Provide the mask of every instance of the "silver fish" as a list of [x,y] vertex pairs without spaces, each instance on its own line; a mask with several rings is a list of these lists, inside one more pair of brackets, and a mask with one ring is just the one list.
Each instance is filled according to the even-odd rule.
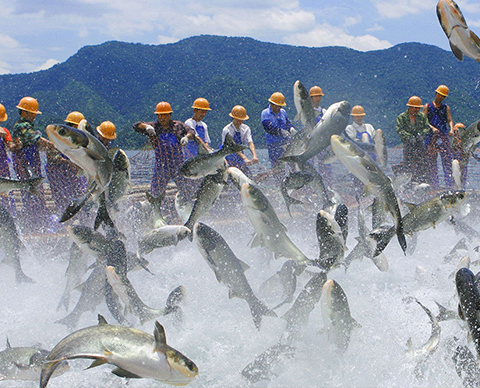
[[124,326],[107,324],[102,316],[99,325],[81,329],[67,336],[56,345],[48,355],[41,373],[39,388],[45,388],[52,374],[62,361],[72,359],[81,358],[94,360],[90,368],[109,363],[117,367],[111,372],[121,377],[142,378],[147,378],[173,385],[188,385],[198,374],[198,367],[189,359],[178,351],[167,345],[163,326],[156,322],[153,336],[140,330]]
[[339,284],[333,280],[329,279],[324,283],[320,300],[321,311],[325,330],[328,335],[329,341],[336,345],[341,352],[345,352],[350,342],[352,329],[361,327],[356,320],[352,318],[347,298],[345,292]]
[[236,143],[231,136],[227,134],[222,148],[214,152],[207,154],[200,154],[190,158],[185,161],[180,169],[180,175],[187,178],[198,179],[208,175],[214,173],[219,169],[225,169],[225,156],[242,151],[247,147]]
[[252,317],[256,327],[260,328],[262,317],[266,315],[271,316],[277,315],[271,310],[261,301],[256,297],[244,273],[250,266],[238,259],[221,235],[211,228],[206,225],[201,223],[197,223],[194,232],[197,245],[199,250],[211,269],[213,270],[218,281],[226,285],[229,290],[229,298],[238,297],[245,300],[249,306],[251,311]]
[[331,138],[331,143],[332,149],[338,158],[346,168],[371,190],[373,191],[374,195],[384,202],[395,223],[395,231],[402,250],[405,252],[407,245],[404,233],[404,228],[401,214],[397,199],[390,180],[381,170],[371,157],[358,147],[354,142],[334,134]]
[[4,206],[0,205],[0,247],[2,247],[5,253],[4,263],[13,267],[14,269],[17,283],[25,282],[26,283],[34,283],[34,280],[25,274],[22,269],[20,259],[20,251],[24,246],[19,237],[17,229],[14,221],[8,210]]
[[[40,375],[44,361],[45,361],[49,351],[44,349],[33,347],[12,347],[7,338],[7,345],[6,349],[0,352],[0,381],[8,380],[39,381]],[[55,372],[53,377],[58,377],[69,369],[68,362],[62,362]]]
[[4,177],[0,177],[0,193],[7,193],[13,190],[24,190],[28,191],[32,193],[36,193],[44,178],[42,177],[31,178],[23,180],[13,179],[8,178]]
[[286,228],[280,221],[274,209],[264,194],[256,186],[244,183],[241,189],[241,196],[243,205],[246,211],[247,215],[255,230],[256,235],[251,245],[252,247],[261,246],[265,246],[277,256],[281,256],[295,260],[301,265],[310,263],[310,261],[289,238],[286,233]]
[[466,21],[458,5],[452,0],[439,0],[436,8],[439,21],[445,33],[448,38],[451,49],[457,59],[462,60],[464,55],[473,59],[480,63],[480,38],[468,28]]

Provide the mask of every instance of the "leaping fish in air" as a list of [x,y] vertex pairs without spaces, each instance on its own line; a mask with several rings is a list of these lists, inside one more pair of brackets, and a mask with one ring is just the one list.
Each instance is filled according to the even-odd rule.
[[480,63],[480,38],[468,28],[466,21],[458,5],[452,0],[440,0],[437,4],[437,16],[442,27],[449,40],[450,47],[457,59],[462,60],[464,55],[476,60],[476,61]]

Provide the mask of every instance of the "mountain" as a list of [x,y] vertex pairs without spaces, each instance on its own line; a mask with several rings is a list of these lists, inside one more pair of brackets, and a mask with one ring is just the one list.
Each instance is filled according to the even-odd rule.
[[131,130],[135,121],[152,121],[156,118],[153,113],[157,102],[164,100],[170,102],[174,111],[173,119],[184,121],[192,115],[191,105],[196,97],[208,98],[213,109],[206,117],[214,147],[219,144],[222,128],[230,122],[229,112],[235,104],[245,105],[250,118],[246,123],[251,127],[257,147],[264,147],[263,129],[260,122],[260,112],[269,105],[267,101],[272,92],[280,91],[285,94],[288,105],[286,109],[292,120],[296,113],[293,101],[293,84],[298,79],[308,88],[314,85],[321,86],[325,94],[322,103],[324,107],[341,100],[364,106],[367,115],[365,121],[385,131],[388,143],[394,145],[400,142],[395,132],[395,118],[406,109],[405,103],[411,95],[419,95],[424,102],[432,101],[438,84],[447,84],[450,88],[450,95],[446,101],[450,105],[454,121],[469,124],[478,119],[480,68],[477,62],[467,58],[461,63],[451,53],[434,46],[416,43],[404,43],[385,50],[361,52],[343,47],[310,48],[261,42],[250,38],[206,36],[188,38],[173,44],[159,45],[146,45],[111,41],[100,45],[84,47],[66,61],[41,72],[0,76],[0,95],[10,117],[5,126],[10,129],[17,118],[15,107],[21,97],[29,95],[38,99],[43,114],[37,118],[38,127],[43,128],[49,123],[62,122],[71,110],[80,110],[94,126],[105,120],[113,121],[117,125],[118,138],[116,145],[127,148],[138,148],[145,144],[145,138]]

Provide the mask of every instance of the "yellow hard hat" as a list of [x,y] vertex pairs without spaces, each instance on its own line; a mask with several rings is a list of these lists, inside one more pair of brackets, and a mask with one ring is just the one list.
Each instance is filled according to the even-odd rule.
[[449,93],[449,88],[445,85],[439,85],[435,91],[441,95],[447,97]]
[[311,97],[314,96],[324,96],[324,94],[320,86],[314,86],[310,88],[309,94]]
[[416,96],[411,96],[413,97],[410,97],[406,105],[410,107],[421,108],[423,107],[423,105],[420,97]]
[[157,114],[164,114],[173,113],[173,111],[170,104],[168,102],[162,101],[157,104],[156,109],[154,113]]
[[3,122],[7,120],[8,118],[8,114],[7,116],[6,110],[3,104],[0,104],[0,122]]
[[243,106],[239,105],[235,105],[237,106],[234,106],[229,114],[230,117],[240,120],[245,120],[249,119],[249,116],[247,114],[246,110]]
[[73,111],[69,113],[64,121],[67,123],[75,124],[77,125],[85,118],[83,114],[77,111]]
[[116,139],[116,130],[115,126],[112,122],[108,121],[104,121],[96,128],[97,132],[104,138],[111,140]]
[[285,99],[284,95],[280,92],[276,92],[271,95],[271,97],[267,100],[271,103],[278,106],[286,106]]
[[192,106],[192,108],[196,109],[207,110],[211,110],[208,100],[204,98],[197,98],[194,102]]
[[359,105],[357,105],[352,108],[351,113],[350,115],[355,116],[364,116],[366,115],[363,107]]
[[43,113],[38,110],[39,106],[38,102],[35,98],[29,97],[23,97],[20,101],[18,105],[16,106],[17,108],[31,113],[39,114]]

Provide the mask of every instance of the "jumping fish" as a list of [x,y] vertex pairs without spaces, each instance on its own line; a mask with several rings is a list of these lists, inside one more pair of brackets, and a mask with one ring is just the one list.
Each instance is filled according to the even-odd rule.
[[56,345],[48,355],[41,372],[40,383],[40,388],[45,388],[50,378],[62,361],[80,358],[94,360],[90,368],[109,363],[117,367],[111,372],[121,377],[153,379],[167,384],[183,386],[189,384],[198,374],[198,367],[189,359],[178,351],[167,345],[163,326],[155,321],[154,336],[137,329],[120,325],[109,325],[103,317],[99,316],[99,325],[81,329],[67,336]]

